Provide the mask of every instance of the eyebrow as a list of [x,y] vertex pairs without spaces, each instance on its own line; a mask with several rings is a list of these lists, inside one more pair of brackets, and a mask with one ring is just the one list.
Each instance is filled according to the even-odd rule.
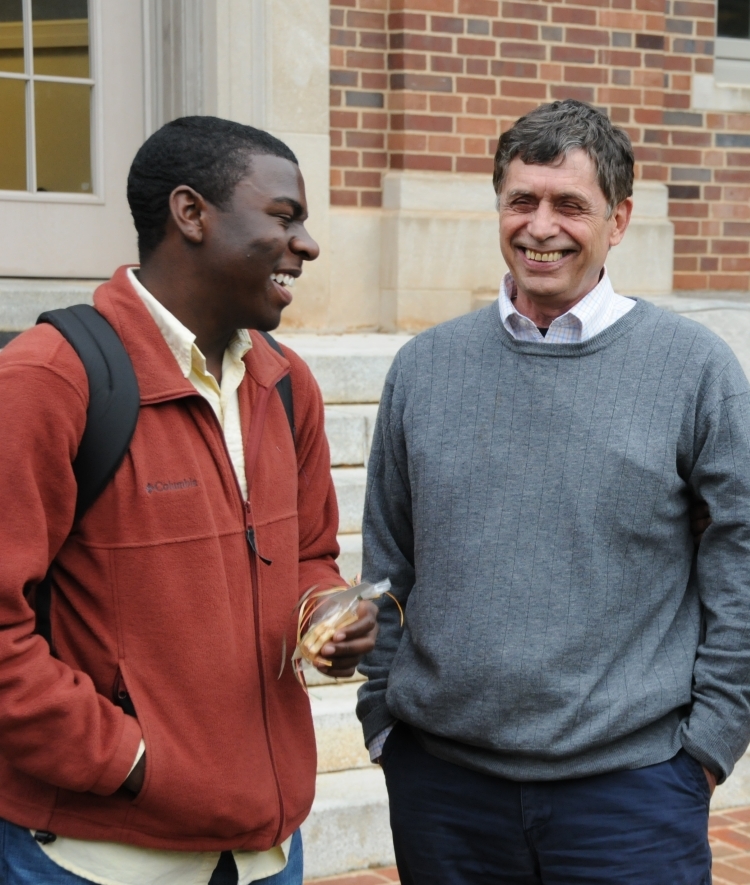
[[298,201],[290,197],[277,197],[270,200],[274,204],[286,204],[292,207],[295,217],[301,218],[306,218],[307,216],[303,207]]
[[[571,199],[588,204],[589,200],[582,194],[578,192],[570,191],[554,195],[554,200],[557,202],[564,200]],[[531,191],[523,189],[514,189],[508,192],[508,198],[520,196],[524,196],[536,198],[536,195]]]

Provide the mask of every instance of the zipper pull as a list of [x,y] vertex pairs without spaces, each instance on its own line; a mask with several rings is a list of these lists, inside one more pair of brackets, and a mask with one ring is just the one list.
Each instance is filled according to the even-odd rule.
[[253,527],[248,527],[246,530],[246,534],[247,540],[254,554],[267,565],[272,565],[272,561],[262,556],[257,549],[255,534]]

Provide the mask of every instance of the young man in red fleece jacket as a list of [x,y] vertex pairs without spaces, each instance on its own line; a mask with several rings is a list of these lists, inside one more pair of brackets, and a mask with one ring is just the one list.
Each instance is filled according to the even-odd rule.
[[[308,699],[288,668],[278,677],[284,637],[293,642],[294,607],[305,589],[339,586],[336,506],[319,391],[306,365],[289,349],[278,355],[255,330],[274,330],[291,298],[289,286],[319,249],[303,227],[307,214],[304,184],[295,156],[282,142],[253,128],[207,116],[178,119],[155,133],[138,152],[129,175],[128,196],[139,238],[140,268],[122,268],[95,293],[95,306],[116,329],[133,363],[142,398],[139,419],[128,453],[109,485],[83,518],[74,520],[76,489],[72,466],[84,430],[89,392],[84,368],[72,348],[52,326],[40,325],[18,337],[0,354],[0,488],[4,489],[5,518],[0,523],[0,866],[5,884],[226,885],[298,885],[303,877],[299,827],[311,808],[317,763]],[[334,660],[330,675],[347,675],[375,642],[374,605],[361,605],[360,619],[321,650]],[[52,649],[35,631],[35,614],[26,599],[52,566]],[[296,431],[293,437],[276,383],[291,373]]]

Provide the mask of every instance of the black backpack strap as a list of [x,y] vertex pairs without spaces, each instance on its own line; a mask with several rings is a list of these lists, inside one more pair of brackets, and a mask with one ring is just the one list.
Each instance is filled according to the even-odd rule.
[[[276,387],[283,404],[287,417],[293,438],[296,438],[296,429],[294,420],[293,399],[292,384],[290,375],[286,375],[277,383]],[[280,344],[267,332],[260,331],[260,333],[266,341],[275,351],[284,356],[284,352]]]
[[[139,388],[131,361],[119,337],[108,321],[90,305],[75,305],[71,307],[41,313],[36,323],[50,323],[68,340],[80,358],[88,377],[89,397],[85,430],[72,466],[78,488],[75,515],[77,521],[97,499],[119,467],[128,449],[137,423],[140,406]],[[51,644],[50,608],[51,586],[48,574],[37,588],[35,603],[38,632]]]

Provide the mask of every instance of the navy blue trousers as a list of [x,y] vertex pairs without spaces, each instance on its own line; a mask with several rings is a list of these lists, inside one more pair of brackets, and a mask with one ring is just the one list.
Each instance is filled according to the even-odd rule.
[[639,769],[561,781],[521,783],[476,772],[436,758],[423,750],[408,727],[399,722],[385,743],[382,760],[390,800],[391,822],[397,863],[402,885],[666,885],[711,885],[711,856],[708,841],[709,787],[700,764],[683,751],[667,762]]

